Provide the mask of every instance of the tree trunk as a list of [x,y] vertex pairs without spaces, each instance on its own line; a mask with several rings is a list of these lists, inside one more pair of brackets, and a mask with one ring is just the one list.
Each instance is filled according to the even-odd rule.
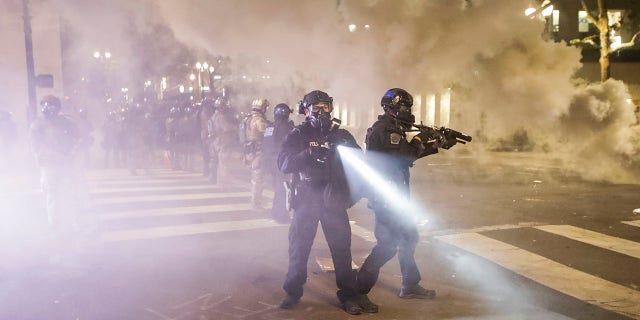
[[600,41],[601,45],[600,52],[600,59],[599,59],[601,74],[601,81],[603,82],[610,78],[610,61],[609,57],[610,53],[609,48],[610,44],[609,35],[609,29],[607,24],[606,30],[600,29]]

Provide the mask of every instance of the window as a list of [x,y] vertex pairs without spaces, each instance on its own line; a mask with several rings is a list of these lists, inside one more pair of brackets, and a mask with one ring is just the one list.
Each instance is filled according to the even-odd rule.
[[553,10],[552,15],[552,32],[559,32],[559,10]]
[[582,33],[587,33],[589,30],[589,20],[587,19],[587,15],[586,11],[582,11],[582,10],[578,12],[578,20],[579,18],[578,27],[578,31]]

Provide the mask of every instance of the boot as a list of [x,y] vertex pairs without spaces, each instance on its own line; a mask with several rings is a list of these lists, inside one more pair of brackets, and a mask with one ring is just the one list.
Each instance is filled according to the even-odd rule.
[[279,307],[282,309],[290,309],[297,304],[298,304],[300,299],[288,294],[280,301]]
[[366,294],[361,294],[357,296],[358,300],[358,303],[360,307],[361,307],[363,312],[368,313],[377,313],[378,311],[378,305],[374,303],[370,300]]
[[355,297],[347,299],[343,302],[342,303],[342,307],[344,311],[352,315],[358,315],[362,313],[363,312],[363,308],[359,305],[357,300],[356,297]]
[[405,299],[431,299],[435,298],[436,294],[435,290],[427,289],[423,288],[418,284],[410,287],[402,287],[399,294],[399,297]]

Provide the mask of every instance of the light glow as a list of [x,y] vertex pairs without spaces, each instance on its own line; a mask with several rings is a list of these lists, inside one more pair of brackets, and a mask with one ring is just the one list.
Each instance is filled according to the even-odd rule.
[[525,10],[524,12],[525,16],[529,16],[537,11],[536,10],[536,9],[531,7],[526,9]]
[[[386,179],[377,171],[373,168],[361,157],[362,153],[356,149],[340,145],[337,149],[348,176],[349,180],[363,181],[367,183],[366,189],[374,192],[376,196],[382,199],[391,210],[401,213],[408,219],[413,219],[416,224],[421,225],[427,224],[428,220],[425,215],[425,210],[412,200],[398,188],[396,184]],[[349,177],[349,172],[356,171],[360,177]],[[373,154],[369,150],[368,155]]]

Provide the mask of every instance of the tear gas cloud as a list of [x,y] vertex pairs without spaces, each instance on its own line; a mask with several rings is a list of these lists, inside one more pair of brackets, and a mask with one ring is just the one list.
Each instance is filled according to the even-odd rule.
[[[383,92],[390,87],[402,87],[417,95],[438,92],[447,87],[453,88],[451,126],[470,135],[486,137],[490,143],[513,134],[514,130],[524,128],[537,151],[544,150],[552,157],[565,159],[581,172],[588,173],[589,178],[623,182],[636,180],[633,169],[638,163],[637,128],[625,85],[618,81],[588,85],[573,77],[581,66],[579,49],[543,40],[544,22],[526,17],[523,13],[530,1],[494,0],[453,1],[449,0],[309,0],[292,2],[283,0],[260,1],[256,0],[115,1],[41,0],[59,13],[69,40],[66,53],[71,59],[89,55],[98,48],[111,49],[120,70],[131,71],[122,76],[121,82],[138,83],[143,73],[159,76],[167,70],[176,69],[208,56],[231,56],[236,69],[246,69],[261,61],[270,60],[266,69],[273,81],[259,93],[273,101],[294,104],[307,92],[314,89],[326,90],[336,101],[357,109],[362,115],[381,112],[379,101]],[[478,151],[479,158],[486,147],[475,141],[463,149]],[[354,32],[349,32],[347,26],[352,23],[360,27]],[[596,152],[597,157],[574,157]]]

